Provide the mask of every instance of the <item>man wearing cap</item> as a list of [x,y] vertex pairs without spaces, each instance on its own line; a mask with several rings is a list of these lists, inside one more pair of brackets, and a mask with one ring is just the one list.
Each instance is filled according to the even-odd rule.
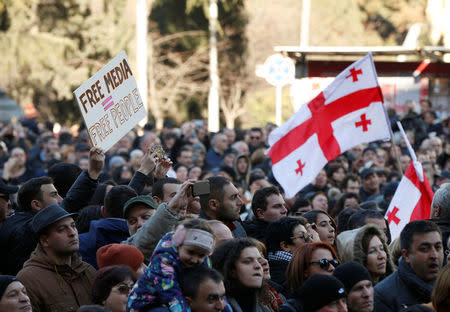
[[374,290],[369,273],[365,267],[358,263],[354,262],[348,262],[338,266],[332,274],[343,283],[347,294],[347,304],[349,312],[374,312]]
[[95,274],[95,268],[82,261],[80,256],[77,252],[79,248],[78,234],[73,217],[75,215],[68,212],[55,203],[38,212],[33,218],[32,227],[38,238],[39,242],[29,260],[25,263],[23,268],[17,275],[18,279],[25,285],[33,307],[33,311],[76,311],[80,306],[92,303],[90,291]]
[[90,152],[89,165],[88,171],[82,172],[78,177],[64,199],[59,195],[50,177],[42,177],[30,179],[21,186],[18,192],[17,200],[20,210],[6,220],[0,229],[0,249],[6,253],[9,257],[0,257],[0,269],[3,274],[15,275],[22,267],[25,261],[29,258],[31,253],[36,248],[37,240],[33,234],[31,223],[32,219],[37,212],[52,204],[58,204],[68,212],[76,212],[87,206],[90,199],[94,193],[98,183],[98,177],[103,168],[105,156],[101,149],[96,148],[92,148]]
[[375,199],[376,196],[380,195],[380,186],[378,177],[375,170],[371,168],[366,168],[362,170],[361,175],[361,185],[359,193],[362,202],[366,201],[370,199]]
[[[160,239],[176,224],[187,211],[189,201],[192,199],[191,192],[191,188],[194,182],[186,181],[177,190],[168,203],[164,202],[161,203],[151,217],[143,223],[141,227],[137,228],[135,233],[122,242],[122,244],[128,244],[136,247],[143,253],[146,264],[147,263]],[[127,208],[133,205],[134,198],[125,204],[125,217],[127,221],[131,218]],[[131,202],[132,205],[128,204]]]
[[347,308],[346,299],[347,295],[343,284],[335,277],[331,275],[319,274],[315,274],[307,279],[302,286],[300,290],[300,294],[297,298],[289,299],[281,308],[279,312],[290,312],[294,311],[301,312],[348,312]]
[[129,199],[125,204],[123,210],[123,216],[127,223],[130,235],[134,235],[137,231],[154,213],[158,206],[157,202],[149,195],[142,195]]
[[2,179],[0,177],[0,227],[6,219],[8,217],[11,204],[10,197],[10,195],[16,193],[19,187],[15,186],[10,186],[6,185]]

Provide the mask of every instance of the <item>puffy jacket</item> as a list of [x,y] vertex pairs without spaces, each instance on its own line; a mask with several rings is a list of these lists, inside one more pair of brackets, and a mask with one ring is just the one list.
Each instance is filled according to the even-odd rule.
[[34,312],[61,312],[76,311],[80,306],[85,305],[92,304],[91,295],[91,288],[96,272],[94,268],[88,264],[82,261],[78,253],[74,254],[72,257],[71,265],[58,265],[53,262],[45,252],[42,247],[38,245],[28,261],[24,265],[23,269],[17,274],[17,278],[23,283],[26,288],[31,301],[32,307]]
[[120,243],[129,237],[129,230],[125,220],[117,218],[106,218],[103,219],[91,221],[89,232],[85,233],[79,235],[80,245],[80,253],[84,261],[90,264],[95,268],[98,269],[96,258],[96,253],[98,249],[106,245],[114,243]]

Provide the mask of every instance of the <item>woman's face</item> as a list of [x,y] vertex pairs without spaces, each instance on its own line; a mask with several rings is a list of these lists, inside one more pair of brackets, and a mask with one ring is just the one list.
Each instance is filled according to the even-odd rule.
[[332,175],[333,180],[337,182],[339,185],[342,182],[345,177],[345,172],[343,168],[340,168],[336,170]]
[[188,172],[187,168],[183,166],[180,166],[176,171],[176,175],[178,180],[181,181],[186,181]]
[[[305,279],[310,277],[315,274],[326,274],[331,275],[335,269],[334,265],[329,262],[335,259],[334,258],[330,250],[323,248],[319,248],[314,250],[311,257],[310,263],[306,264],[309,266],[305,272]],[[320,260],[323,264],[319,263]]]
[[309,238],[310,235],[306,229],[304,225],[298,224],[293,230],[292,236],[291,239],[293,242],[291,253],[293,253],[294,250],[299,247],[303,244],[311,241],[310,236]]
[[247,170],[248,165],[247,160],[245,157],[242,157],[237,160],[236,167],[238,171],[240,174],[244,174]]
[[354,207],[359,205],[359,204],[356,198],[352,197],[345,199],[343,207],[345,208],[350,207]]
[[261,253],[261,258],[258,260],[263,269],[263,280],[267,281],[271,279],[270,270],[269,264],[267,258],[266,260],[262,254]]
[[238,279],[243,286],[249,288],[259,288],[262,286],[263,276],[263,268],[259,262],[261,257],[259,250],[255,247],[247,247],[243,249],[239,258],[236,262],[235,265],[234,277]]
[[322,194],[318,194],[320,195],[315,196],[313,200],[312,201],[312,209],[316,209],[324,211],[328,211],[328,200],[326,196]]
[[17,312],[22,311],[20,312],[25,312],[32,311],[31,303],[26,291],[25,287],[18,280],[9,284],[4,293],[0,301],[0,311]]
[[198,179],[202,172],[201,168],[196,166],[196,167],[191,168],[190,172],[189,170],[189,174],[188,178],[194,180],[198,180]]
[[387,254],[380,239],[376,234],[370,239],[367,254],[367,268],[371,275],[382,275],[386,273]]
[[318,213],[316,221],[317,231],[319,235],[321,241],[326,242],[327,242],[332,245],[334,244],[335,238],[335,230],[332,223],[331,219],[325,214],[321,213]]
[[126,306],[128,299],[128,297],[134,284],[131,278],[128,277],[123,281],[113,286],[109,295],[105,301],[103,302],[103,306],[111,310],[111,312],[126,312]]

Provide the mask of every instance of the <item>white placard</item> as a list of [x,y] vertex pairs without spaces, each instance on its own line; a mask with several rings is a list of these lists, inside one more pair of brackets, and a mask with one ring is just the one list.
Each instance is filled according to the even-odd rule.
[[82,114],[93,146],[101,148],[105,151],[107,151],[145,117],[147,113],[141,97],[125,51],[122,51],[78,88],[73,92],[76,98]]

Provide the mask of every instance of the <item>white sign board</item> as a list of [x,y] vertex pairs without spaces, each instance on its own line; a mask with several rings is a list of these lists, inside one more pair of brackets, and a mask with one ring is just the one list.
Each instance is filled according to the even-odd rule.
[[122,51],[95,74],[73,92],[76,98],[82,114],[93,146],[101,148],[105,151],[109,149],[145,117],[147,113],[141,97],[125,51]]

